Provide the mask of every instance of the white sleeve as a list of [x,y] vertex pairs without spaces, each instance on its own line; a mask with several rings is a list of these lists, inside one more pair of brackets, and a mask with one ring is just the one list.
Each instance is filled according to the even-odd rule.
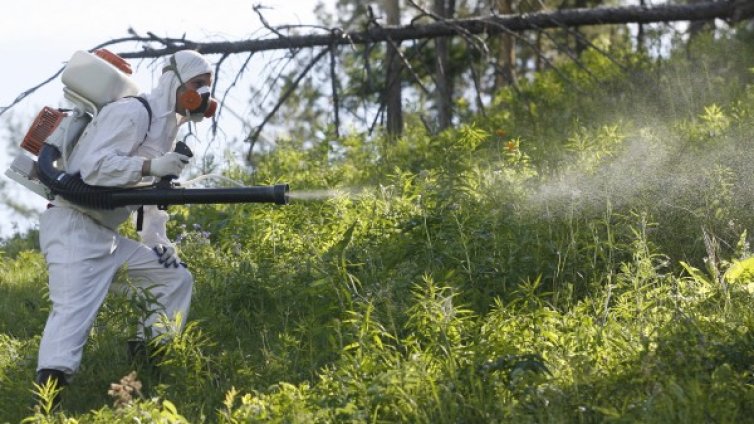
[[142,177],[142,167],[145,159],[134,154],[144,139],[149,123],[149,115],[144,106],[135,99],[128,99],[119,101],[104,107],[82,134],[69,161],[69,172],[80,172],[82,178],[87,184],[102,186],[128,186],[139,182]]
[[169,218],[168,212],[161,210],[156,206],[152,205],[143,205],[143,213],[142,230],[139,234],[142,242],[148,246],[153,247],[160,244],[173,246],[166,233],[166,224]]

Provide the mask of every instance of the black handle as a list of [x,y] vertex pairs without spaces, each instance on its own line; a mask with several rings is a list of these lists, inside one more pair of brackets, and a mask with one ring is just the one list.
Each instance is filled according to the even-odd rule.
[[186,143],[182,141],[178,141],[175,148],[174,152],[179,153],[185,155],[189,157],[193,157],[193,153]]

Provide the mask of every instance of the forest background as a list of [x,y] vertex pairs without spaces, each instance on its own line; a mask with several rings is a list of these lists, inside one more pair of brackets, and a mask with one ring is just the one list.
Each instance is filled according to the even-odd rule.
[[[217,154],[202,156],[194,172],[217,172],[248,184],[290,183],[294,196],[291,206],[233,205],[171,207],[171,231],[197,279],[189,325],[161,344],[157,367],[129,362],[124,347],[139,314],[154,308],[148,292],[108,298],[91,333],[80,375],[66,392],[63,411],[29,408],[36,349],[47,312],[45,267],[32,230],[4,239],[0,284],[0,418],[9,422],[105,422],[142,420],[160,422],[659,422],[745,422],[752,413],[752,264],[750,252],[752,158],[754,27],[748,19],[637,26],[622,25],[571,27],[476,37],[463,33],[440,41],[352,46],[318,63],[316,50],[290,50],[292,69],[270,73],[270,84],[252,88],[258,114],[282,130],[271,143],[229,139],[228,146],[246,149],[243,160]],[[621,5],[579,0],[559,2],[450,2],[398,3],[402,13],[428,21],[484,14],[511,5],[511,13]],[[337,17],[320,15],[323,28],[365,28],[383,10],[365,3],[339,1]],[[401,114],[390,116],[388,98],[391,47],[400,52]],[[251,136],[262,128],[258,122],[247,127]],[[24,131],[9,123],[10,135]]]

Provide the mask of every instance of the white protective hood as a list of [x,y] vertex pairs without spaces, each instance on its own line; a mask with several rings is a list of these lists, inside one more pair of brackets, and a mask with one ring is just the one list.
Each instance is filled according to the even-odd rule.
[[164,71],[153,91],[146,96],[152,108],[153,117],[148,139],[164,141],[168,140],[173,141],[183,117],[175,112],[176,96],[176,90],[181,86],[181,81],[185,82],[199,75],[213,72],[211,64],[200,54],[192,50],[182,50],[167,58],[164,66],[172,66],[171,57],[175,57],[175,63],[180,74],[180,80],[172,68]]

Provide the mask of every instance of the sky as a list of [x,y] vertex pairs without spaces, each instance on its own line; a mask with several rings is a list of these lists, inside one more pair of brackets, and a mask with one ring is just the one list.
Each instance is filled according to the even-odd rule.
[[[78,50],[87,50],[109,40],[128,36],[129,27],[144,36],[148,31],[159,36],[177,38],[183,36],[194,41],[221,41],[269,37],[252,8],[257,3],[269,8],[262,12],[271,25],[294,24],[316,24],[314,13],[318,0],[220,0],[213,2],[190,0],[136,0],[122,1],[100,0],[24,0],[4,3],[0,28],[0,52],[3,64],[0,88],[0,107],[10,105],[19,94],[51,77]],[[58,106],[63,104],[62,86],[59,77],[12,108],[12,117],[30,122],[43,106]],[[9,163],[9,158],[0,161],[0,176],[14,197],[37,211],[42,211],[47,202],[6,177],[4,173]],[[143,90],[148,92],[156,81],[161,62],[133,61],[134,78]],[[18,229],[22,230],[36,225],[36,218],[26,219],[0,208],[0,237],[8,237]],[[248,106],[248,92],[242,80],[231,93],[228,105],[235,112],[243,116]],[[224,132],[235,135],[244,129],[242,122],[226,114],[221,123]],[[228,59],[223,66],[228,77],[246,59],[242,54]],[[135,45],[112,46],[113,51],[134,51]],[[261,55],[258,60],[258,66],[270,56]],[[207,58],[214,63],[220,57],[211,55]],[[333,0],[324,0],[324,4],[332,4]],[[255,72],[247,72],[252,78]]]

